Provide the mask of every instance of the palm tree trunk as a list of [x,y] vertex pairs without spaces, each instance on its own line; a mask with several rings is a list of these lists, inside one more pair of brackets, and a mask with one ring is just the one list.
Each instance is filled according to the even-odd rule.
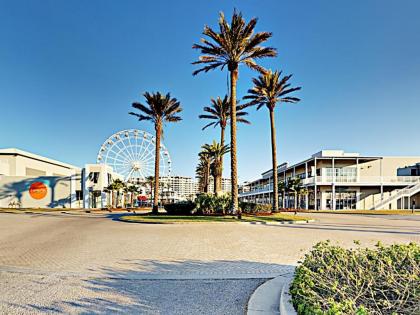
[[236,126],[236,89],[238,74],[238,68],[230,69],[230,86],[231,94],[230,96],[231,106],[230,110],[231,136],[231,182],[232,188],[231,192],[232,196],[232,212],[234,213],[236,212],[238,216],[238,219],[241,219],[241,210],[238,206],[238,192],[237,163]]
[[[223,155],[220,160],[220,163],[221,175],[219,179],[218,185],[220,186],[220,192],[221,190],[222,185],[223,171],[223,165],[224,155]],[[221,126],[221,138],[220,142],[222,147],[224,146],[224,139],[225,127]]]
[[206,174],[205,189],[205,193],[209,193],[210,179],[210,164],[208,164],[207,167]]
[[215,163],[214,168],[215,168],[214,173],[214,192],[216,196],[219,196],[221,192],[222,176],[221,161],[221,157],[219,161]]
[[276,134],[275,123],[274,108],[269,109],[270,113],[270,117],[271,135],[272,158],[273,180],[273,198],[272,211],[277,213],[278,209],[278,182],[277,165],[276,144]]
[[214,172],[213,179],[214,180],[213,183],[213,190],[214,196],[217,196],[219,192],[218,191],[218,183],[219,179],[217,175],[216,176],[216,172]]
[[156,135],[155,154],[155,160],[154,191],[154,197],[152,213],[157,214],[158,212],[158,207],[159,187],[159,173],[160,153],[161,132],[162,125],[159,122],[155,127],[156,131]]
[[221,138],[220,142],[222,147],[224,146],[224,139],[225,127],[221,127]]

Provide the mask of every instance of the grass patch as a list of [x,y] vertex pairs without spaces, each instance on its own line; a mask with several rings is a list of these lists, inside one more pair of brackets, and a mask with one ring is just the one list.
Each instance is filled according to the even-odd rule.
[[187,216],[165,215],[129,215],[120,217],[120,220],[129,222],[144,223],[159,223],[163,224],[180,223],[189,223],[212,222],[281,222],[304,221],[310,220],[311,219],[300,216],[284,214],[275,214],[268,216],[263,216],[243,215],[241,220],[239,220],[234,216],[197,216],[193,215]]
[[[337,214],[349,214],[370,215],[411,215],[413,214],[411,210],[303,210],[305,211],[300,211],[298,212],[307,213],[318,213]],[[420,211],[415,211],[414,214],[419,216],[420,212]]]

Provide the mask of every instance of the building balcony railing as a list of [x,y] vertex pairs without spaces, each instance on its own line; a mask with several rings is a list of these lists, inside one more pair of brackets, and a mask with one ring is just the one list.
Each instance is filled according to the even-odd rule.
[[[334,183],[340,184],[345,183],[353,184],[355,185],[359,184],[386,185],[408,185],[418,183],[420,183],[420,176],[360,176],[359,178],[352,176],[338,176],[334,179]],[[245,196],[255,194],[272,192],[273,184],[268,184],[262,186],[252,187],[249,191],[240,193],[241,196]],[[332,176],[316,176],[316,183],[318,184],[331,185],[333,182]],[[315,182],[315,177],[303,179],[302,178],[301,182],[303,186],[309,185],[313,185]]]

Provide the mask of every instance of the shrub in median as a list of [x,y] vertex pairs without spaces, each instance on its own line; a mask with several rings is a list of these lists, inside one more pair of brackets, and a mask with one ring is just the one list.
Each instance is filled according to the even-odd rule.
[[197,214],[224,214],[228,213],[231,207],[231,199],[229,194],[225,194],[223,195],[217,196],[210,194],[201,194],[196,198],[197,208]]
[[191,201],[187,201],[183,202],[180,202],[168,204],[164,205],[164,208],[169,215],[190,215],[192,212],[196,207],[196,203],[195,203]]
[[297,268],[290,290],[294,306],[298,313],[307,315],[311,314],[355,314],[359,315],[370,314],[385,314],[389,315],[400,314],[420,314],[420,246],[416,244],[383,246],[379,242],[374,249],[361,248],[351,249],[345,249],[341,247],[331,245],[328,241],[318,243],[310,253],[306,255],[304,261]]
[[265,214],[270,213],[272,210],[272,205],[270,204],[260,204],[248,202],[241,202],[239,205],[243,213],[252,214],[264,213]]

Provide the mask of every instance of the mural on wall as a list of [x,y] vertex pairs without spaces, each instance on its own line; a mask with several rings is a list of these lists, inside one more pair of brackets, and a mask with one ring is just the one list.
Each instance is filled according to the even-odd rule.
[[47,187],[44,183],[40,182],[35,182],[31,184],[29,189],[29,193],[32,198],[38,200],[42,199],[46,197],[48,191]]

